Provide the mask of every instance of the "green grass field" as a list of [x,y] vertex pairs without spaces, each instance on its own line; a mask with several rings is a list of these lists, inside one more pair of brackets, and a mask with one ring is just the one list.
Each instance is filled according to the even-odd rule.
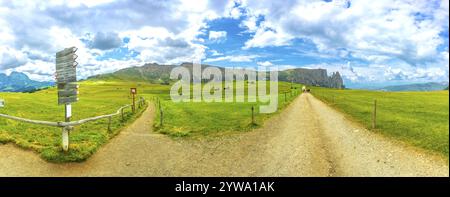
[[[80,84],[79,102],[74,103],[72,109],[72,121],[100,115],[113,113],[120,107],[131,102],[129,87],[138,87],[138,96],[142,96],[153,102],[157,97],[161,102],[164,113],[164,125],[155,124],[156,131],[172,136],[197,136],[226,133],[230,131],[235,132],[246,131],[253,127],[259,126],[271,115],[255,113],[256,125],[251,125],[251,106],[254,105],[257,113],[259,103],[174,103],[170,101],[169,92],[171,85],[150,84],[142,82],[84,81]],[[61,128],[29,124],[3,118],[0,118],[0,143],[13,143],[21,147],[38,152],[42,158],[54,162],[83,161],[93,154],[96,150],[119,132],[124,126],[133,122],[140,113],[132,114],[128,108],[125,114],[125,119],[123,123],[119,115],[112,119],[112,132],[107,132],[107,119],[87,123],[76,127],[70,135],[70,143],[69,152],[63,153],[61,145]],[[4,108],[0,108],[0,113],[31,119],[51,121],[64,121],[64,106],[57,106],[57,96],[55,87],[33,93],[0,93],[0,98],[4,99],[6,104]],[[279,101],[280,110],[296,97],[288,93],[285,103],[283,93]],[[279,92],[290,91],[291,83],[279,82]],[[155,122],[159,124],[159,110]],[[297,83],[295,87],[301,87]]]
[[[372,130],[424,149],[439,153],[448,158],[449,154],[449,91],[420,92],[384,92],[357,90],[341,90],[313,87],[312,90],[313,95],[348,115],[354,120]],[[375,98],[377,101],[377,122],[376,129],[371,129],[372,125],[372,115]]]
[[[107,119],[98,120],[74,127],[75,129],[70,135],[70,147],[68,152],[64,153],[61,146],[61,128],[25,123],[3,118],[0,118],[0,143],[5,143],[12,142],[23,148],[31,149],[39,153],[43,159],[55,162],[76,161],[80,161],[84,160],[94,153],[99,147],[119,132],[120,128],[134,120],[140,113],[132,114],[130,107],[125,110],[125,120],[123,123],[120,116],[116,116],[112,118],[111,132],[107,132]],[[80,86],[80,101],[72,104],[72,120],[76,120],[101,115],[113,113],[122,106],[131,102],[129,95],[129,88],[131,84],[106,83],[96,82],[82,82]],[[33,93],[0,93],[0,98],[4,99],[6,103],[5,107],[0,109],[0,113],[31,119],[51,121],[64,121],[64,105],[57,105],[57,97],[56,88],[51,88]]]
[[[174,137],[183,136],[195,136],[223,134],[230,132],[236,132],[247,131],[253,128],[261,126],[266,119],[276,113],[267,114],[259,113],[259,106],[268,104],[267,103],[255,102],[234,102],[230,103],[218,102],[214,102],[208,103],[204,102],[198,103],[193,102],[183,103],[177,103],[171,102],[168,94],[164,94],[168,96],[159,97],[163,111],[163,126],[160,125],[160,112],[158,107],[157,115],[155,119],[154,125],[157,131]],[[300,92],[301,84],[293,84],[292,87],[297,89],[291,89],[291,83],[283,82],[279,82],[278,87],[278,108],[277,112],[279,112],[297,96]],[[252,106],[254,107],[255,121],[256,124],[252,124]],[[244,88],[247,89],[248,84],[244,84]],[[248,99],[247,92],[244,100]],[[267,88],[269,93],[269,84]],[[224,91],[221,96],[224,96]]]

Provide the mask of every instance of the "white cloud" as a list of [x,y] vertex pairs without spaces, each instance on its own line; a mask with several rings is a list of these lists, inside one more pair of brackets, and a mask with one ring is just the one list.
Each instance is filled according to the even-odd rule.
[[225,31],[209,31],[209,40],[215,42],[221,42],[225,40],[226,40],[227,34],[227,32]]
[[257,62],[258,65],[263,66],[267,66],[265,67],[269,66],[273,66],[273,64],[272,63],[268,61],[263,61],[265,62]]
[[188,39],[170,32],[167,29],[158,27],[146,27],[136,30],[128,31],[121,33],[121,36],[131,38],[127,45],[128,49],[141,53],[137,58],[143,62],[154,62],[164,64],[172,64],[184,62],[189,62],[197,59],[201,59],[205,57],[205,53],[206,47],[202,45],[194,43]]
[[211,54],[211,56],[220,56],[224,54],[221,53],[216,50],[209,50]]
[[242,15],[242,13],[241,13],[240,9],[235,7],[236,8],[233,8],[231,9],[229,14],[231,18],[235,19],[239,19]]
[[260,48],[270,46],[284,46],[289,45],[289,41],[293,38],[291,36],[286,34],[282,32],[276,32],[273,30],[269,30],[262,28],[258,28],[255,34],[252,39],[246,42],[244,47],[242,48],[244,49],[248,49],[254,47],[258,47]]
[[[215,2],[202,0],[195,3],[188,1],[144,1],[140,2],[130,1],[112,1],[108,0],[94,1],[81,0],[71,1],[0,1],[0,42],[1,72],[9,72],[13,70],[26,72],[31,78],[48,79],[54,69],[54,55],[57,51],[70,46],[76,46],[79,65],[80,79],[92,75],[147,62],[168,63],[174,64],[204,58],[206,47],[199,43],[198,36],[204,34],[201,29],[206,28],[206,22],[220,17],[238,17],[238,13],[232,10],[234,3],[229,1]],[[127,47],[131,52],[125,55],[124,60],[107,59],[97,60],[98,57],[104,55],[106,50],[114,49],[118,47]],[[121,43],[125,37],[129,39],[129,43]],[[141,53],[134,58],[130,54]]]
[[[439,53],[437,49],[440,45],[445,44],[443,39],[439,34],[448,28],[448,2],[441,0],[432,1],[384,0],[370,1],[362,0],[325,2],[320,0],[310,1],[284,1],[280,2],[266,1],[243,0],[242,5],[246,10],[247,19],[242,22],[241,26],[247,27],[249,32],[255,32],[254,36],[245,43],[244,49],[255,47],[280,46],[290,45],[293,38],[310,40],[315,44],[320,52],[325,52],[345,48],[353,54],[366,60],[382,62],[394,59],[399,59],[415,66],[432,62]],[[256,23],[256,19],[262,16],[263,19],[258,26]]]
[[[54,55],[57,51],[69,46],[77,46],[80,65],[79,69],[80,77],[84,78],[90,75],[108,72],[133,65],[141,65],[145,62],[155,62],[163,64],[175,64],[196,59],[204,59],[207,51],[213,58],[205,59],[206,62],[228,61],[233,62],[253,62],[260,56],[256,55],[225,55],[202,44],[209,43],[198,36],[202,35],[214,42],[225,40],[229,35],[224,31],[210,31],[206,22],[223,17],[242,19],[240,26],[246,28],[246,33],[252,33],[251,39],[244,43],[243,49],[260,48],[272,46],[292,46],[294,38],[314,43],[317,49],[312,52],[300,52],[301,56],[324,58],[335,60],[356,58],[366,62],[365,64],[353,63],[349,65],[343,63],[308,65],[328,67],[330,71],[339,70],[344,77],[357,81],[392,80],[403,78],[407,80],[448,80],[448,47],[448,39],[439,34],[448,29],[448,1],[379,0],[375,1],[361,0],[336,0],[330,3],[320,0],[303,1],[299,0],[276,1],[266,0],[238,0],[240,7],[234,7],[235,1],[211,1],[201,0],[194,2],[185,0],[155,1],[114,1],[62,0],[60,1],[0,1],[0,72],[23,71],[35,79],[51,79],[54,71]],[[121,60],[111,59],[97,60],[107,51],[119,47],[127,48],[131,52]],[[101,33],[111,35],[98,39]],[[130,38],[128,43],[120,42],[125,38]],[[290,69],[294,65],[280,65]],[[111,45],[102,45],[102,40]]]
[[225,56],[214,58],[209,58],[203,61],[206,62],[213,62],[222,61],[239,62],[251,62],[255,59],[261,56],[257,55],[228,55],[230,56]]
[[423,68],[415,67],[403,62],[397,62],[394,64],[379,64],[359,65],[356,63],[347,62],[346,64],[338,63],[327,63],[303,65],[304,68],[320,68],[327,69],[329,74],[338,71],[344,79],[352,82],[372,84],[370,83],[389,82],[389,81],[396,82],[402,81],[415,82],[423,82],[436,81],[434,82],[448,81],[448,65],[438,66],[427,67]]
[[13,68],[21,65],[25,63],[27,58],[26,54],[25,54],[20,51],[18,51],[13,48],[12,48],[5,46],[1,46],[0,44],[0,69],[4,69]]
[[118,35],[117,33],[111,32],[105,32],[107,33],[101,32],[97,32],[94,37],[93,36],[92,42],[89,47],[98,49],[103,50],[108,50],[120,47],[122,45],[122,41]]

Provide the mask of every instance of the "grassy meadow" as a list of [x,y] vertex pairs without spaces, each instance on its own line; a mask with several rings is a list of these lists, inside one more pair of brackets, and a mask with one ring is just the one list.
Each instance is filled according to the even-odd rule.
[[[112,117],[111,132],[107,131],[108,119],[103,119],[76,126],[70,134],[70,144],[69,151],[65,153],[62,151],[61,142],[62,133],[60,128],[48,126],[31,124],[3,118],[0,118],[0,143],[13,143],[21,147],[34,150],[39,153],[42,158],[53,162],[80,161],[84,160],[94,153],[98,148],[119,132],[122,127],[132,122],[140,113],[132,114],[130,108],[124,109],[124,123],[119,116]],[[72,120],[77,120],[100,115],[115,113],[121,106],[131,103],[131,99],[129,96],[129,87],[136,84],[91,82],[81,82],[80,89],[79,101],[72,104]],[[64,120],[64,105],[57,105],[57,95],[56,88],[51,88],[32,93],[12,93],[0,92],[0,98],[4,99],[6,104],[4,108],[0,108],[0,113],[31,119],[38,120],[54,121],[55,122]]]
[[[155,130],[162,133],[177,137],[184,136],[200,136],[214,134],[222,134],[230,131],[235,132],[246,131],[254,127],[258,127],[271,114],[258,114],[258,103],[207,103],[201,102],[175,103],[171,102],[169,94],[171,86],[141,82],[95,81],[91,80],[80,82],[80,100],[72,105],[72,121],[100,115],[114,113],[120,107],[131,102],[129,87],[137,87],[138,96],[142,96],[150,101],[160,100],[164,115],[163,126],[159,125],[159,110],[157,110],[157,117],[155,121]],[[23,148],[34,150],[44,159],[53,162],[62,162],[83,161],[93,154],[101,146],[118,133],[125,126],[134,121],[142,110],[135,114],[131,114],[131,108],[126,108],[125,113],[125,119],[123,123],[119,115],[112,118],[112,132],[107,131],[107,119],[98,120],[78,126],[70,133],[70,145],[68,153],[63,152],[61,145],[61,128],[37,125],[0,118],[0,143],[13,143]],[[12,93],[0,92],[0,98],[5,99],[5,107],[0,109],[0,113],[31,119],[51,121],[64,121],[64,105],[57,105],[57,98],[56,87],[32,93]],[[278,109],[281,109],[294,99],[299,91],[300,84],[294,84],[296,88],[291,96],[291,83],[280,82],[279,87],[280,96]],[[256,125],[251,124],[251,105],[255,105],[255,115]],[[288,92],[285,102],[283,92]]]
[[[267,105],[267,103],[255,102],[247,102],[248,97],[247,92],[243,95],[245,102],[212,102],[208,103],[204,102],[185,102],[175,103],[170,100],[169,94],[163,94],[166,96],[160,96],[161,107],[163,111],[163,126],[160,125],[160,114],[159,107],[156,108],[157,110],[154,126],[157,131],[174,137],[185,136],[219,135],[230,132],[236,132],[247,131],[253,128],[261,126],[265,120],[285,107],[295,98],[300,94],[301,85],[284,82],[278,82],[278,108],[277,112],[269,114],[259,113],[259,105]],[[252,124],[252,105],[254,108],[255,120],[255,124]],[[245,83],[243,88],[248,89],[248,83]],[[267,92],[270,92],[268,83],[266,84]],[[234,82],[234,87],[236,91],[239,89]],[[222,92],[222,98],[226,95]],[[235,94],[234,99],[238,98]],[[149,93],[153,93],[151,90]]]
[[[449,91],[417,92],[388,92],[357,90],[341,90],[313,87],[312,94],[318,98],[348,115],[354,120],[375,132],[378,132],[421,148],[441,154],[448,158],[449,156]],[[374,102],[375,98],[377,101],[377,121],[376,128],[372,130],[372,117]]]

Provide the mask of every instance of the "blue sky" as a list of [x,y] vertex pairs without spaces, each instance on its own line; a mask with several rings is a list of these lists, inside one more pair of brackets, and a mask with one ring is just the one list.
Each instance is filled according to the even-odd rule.
[[194,3],[185,0],[147,1],[142,2],[119,0],[30,1],[0,1],[0,71],[7,74],[13,71],[23,72],[36,80],[53,80],[55,52],[69,46],[78,46],[79,65],[77,74],[82,78],[97,74],[112,72],[122,68],[142,65],[146,63],[175,64],[200,60],[206,64],[224,66],[254,67],[259,65],[266,66],[278,66],[281,70],[300,67],[309,68],[324,68],[331,72],[339,71],[348,87],[355,87],[437,81],[448,81],[449,73],[448,2],[443,0],[426,1],[412,0],[330,0],[324,1],[320,0],[256,1],[252,0],[218,1],[199,0]]

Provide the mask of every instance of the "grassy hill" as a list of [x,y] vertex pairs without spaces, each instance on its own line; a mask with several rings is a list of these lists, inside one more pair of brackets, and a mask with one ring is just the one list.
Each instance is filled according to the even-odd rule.
[[136,81],[158,83],[162,77],[169,77],[170,71],[176,66],[170,65],[147,64],[139,67],[131,67],[127,68],[111,73],[98,75],[87,78],[91,80],[116,81],[120,80],[123,81]]
[[[74,103],[72,108],[73,114],[72,120],[76,120],[115,112],[120,107],[131,102],[128,89],[135,86],[138,90],[138,96],[142,96],[150,100],[160,99],[164,112],[164,126],[155,124],[156,130],[171,136],[197,136],[223,134],[231,131],[236,132],[245,131],[255,126],[251,124],[251,108],[253,104],[257,108],[258,103],[174,103],[169,100],[170,85],[164,85],[141,82],[112,81],[115,76],[109,76],[108,81],[96,80],[89,80],[80,82],[80,89],[79,102]],[[112,132],[107,132],[107,119],[92,122],[75,127],[74,131],[70,134],[70,147],[67,153],[63,152],[61,146],[61,128],[36,125],[0,118],[0,143],[13,143],[21,147],[34,150],[44,159],[54,162],[82,161],[89,157],[101,146],[118,133],[126,125],[132,122],[140,114],[132,114],[128,108],[126,112],[125,122],[120,121],[120,117],[114,117],[112,123]],[[4,99],[6,104],[4,108],[0,108],[0,113],[32,119],[52,121],[62,121],[64,117],[64,106],[57,106],[57,95],[55,87],[32,93],[0,93],[0,98]],[[264,119],[272,115],[255,113],[257,126],[263,124]],[[285,101],[280,99],[280,109],[287,105],[295,96],[288,93]],[[290,91],[291,84],[282,82],[279,86],[279,92]],[[159,122],[159,112],[155,123]]]
[[[349,115],[350,118],[360,123],[371,130],[428,150],[442,154],[448,158],[449,154],[449,91],[420,92],[386,92],[355,90],[339,90],[313,87],[312,93],[318,98],[329,104],[339,110]],[[371,124],[374,99],[377,99],[377,125],[376,129],[371,129]]]
[[[161,65],[154,63],[141,66],[132,67],[119,70],[113,73],[103,74],[89,77],[90,80],[112,80],[133,81],[137,81],[167,84],[170,80],[169,79],[170,73],[173,68],[178,67],[178,65]],[[340,74],[338,72],[334,73],[330,76],[327,75],[327,69],[314,69],[296,68],[294,69],[283,70],[278,72],[278,81],[292,82],[324,87],[345,88]],[[214,67],[219,69],[223,74],[226,68],[222,67],[202,64],[202,70],[208,67]],[[192,63],[182,63],[180,66],[187,68],[192,74],[193,67]]]
[[429,83],[409,84],[405,85],[387,86],[379,89],[379,90],[388,91],[432,91],[443,90],[448,87],[448,84],[439,83],[433,82],[431,82]]

